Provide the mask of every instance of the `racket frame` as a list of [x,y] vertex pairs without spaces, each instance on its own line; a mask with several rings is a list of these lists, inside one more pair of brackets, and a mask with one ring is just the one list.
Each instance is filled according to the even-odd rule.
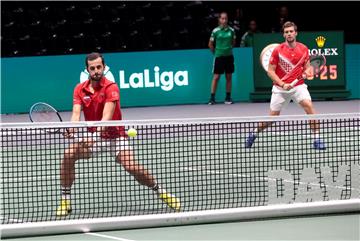
[[[60,122],[62,122],[63,121],[60,114],[59,113],[54,107],[49,104],[48,104],[44,102],[38,102],[34,104],[33,104],[30,109],[29,112],[29,118],[31,122],[36,122],[32,115],[33,112],[34,114],[34,110],[37,106],[41,105],[45,106],[54,112],[57,116]],[[44,129],[42,130],[48,133],[58,133],[60,132],[60,128],[58,129],[54,129],[56,130],[52,131],[48,129]],[[66,127],[66,130],[69,134],[69,131]]]

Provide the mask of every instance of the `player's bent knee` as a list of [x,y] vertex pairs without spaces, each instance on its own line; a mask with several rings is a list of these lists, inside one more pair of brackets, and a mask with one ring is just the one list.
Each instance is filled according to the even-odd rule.
[[220,77],[220,74],[214,74],[213,81],[219,81]]
[[130,173],[131,174],[135,174],[137,173],[139,168],[138,167],[138,166],[134,164],[136,163],[126,160],[121,160],[120,164],[122,165],[126,172]]
[[71,145],[69,148],[64,151],[64,158],[65,160],[70,159],[70,160],[75,158],[78,150],[78,147],[74,145]]
[[314,108],[311,100],[304,100],[300,102],[300,104],[304,109],[307,114],[315,114],[315,110]]
[[270,116],[279,116],[281,111],[279,110],[270,110]]
[[123,166],[125,170],[131,174],[134,174],[138,172],[139,167],[134,160],[132,151],[127,150],[125,151],[120,151],[116,159],[119,164]]
[[300,104],[305,107],[312,107],[313,105],[312,106],[312,101],[308,99],[303,99],[305,100],[300,101]]
[[136,174],[138,169],[134,166],[129,164],[127,165],[123,165],[125,170],[129,173],[132,174]]
[[92,151],[88,148],[79,148],[77,153],[76,155],[76,159],[90,159],[88,158],[92,157]]
[[116,158],[117,162],[121,164],[131,161],[135,160],[134,159],[133,156],[133,152],[130,150],[123,150],[119,152]]
[[67,149],[65,150],[64,155],[64,160],[68,160],[69,162],[73,162],[79,159],[87,159],[91,157],[91,152],[89,148],[86,148],[82,145],[77,143],[72,145]]

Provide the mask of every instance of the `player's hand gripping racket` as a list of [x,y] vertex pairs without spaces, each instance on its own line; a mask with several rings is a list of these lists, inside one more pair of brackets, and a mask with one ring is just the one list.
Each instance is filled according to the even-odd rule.
[[[62,122],[62,119],[59,113],[55,108],[48,104],[43,102],[38,102],[31,106],[29,113],[29,117],[32,123],[33,122]],[[73,138],[75,137],[74,132],[72,128],[67,128],[63,129],[59,128],[45,128],[44,131],[48,133],[62,133],[65,137],[69,138]]]

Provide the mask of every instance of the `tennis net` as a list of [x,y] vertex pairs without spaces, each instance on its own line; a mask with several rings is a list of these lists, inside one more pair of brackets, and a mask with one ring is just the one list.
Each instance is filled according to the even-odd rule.
[[[53,123],[1,123],[1,223],[4,228],[23,224],[89,220],[101,218],[150,216],[154,217],[169,213],[175,217],[194,212],[224,210],[229,211],[260,207],[277,207],[281,205],[288,207],[303,203],[360,200],[360,130],[359,113],[350,114],[246,118],[229,118],[105,122]],[[137,137],[109,139],[110,130],[114,131],[114,126],[116,134],[133,127],[137,130]],[[257,137],[251,148],[246,148],[247,138],[254,132]],[[102,127],[103,134],[95,137],[88,131],[95,127]],[[267,129],[260,133],[256,133],[259,123],[272,123]],[[71,174],[68,165],[74,165],[74,180],[71,185],[67,184]],[[314,148],[314,139],[321,139],[324,145],[321,150]],[[59,212],[63,199],[69,200],[64,212]],[[63,137],[71,130],[75,132],[75,138],[71,139]],[[65,156],[75,152],[79,150],[77,158]],[[65,164],[65,159],[73,162]]]

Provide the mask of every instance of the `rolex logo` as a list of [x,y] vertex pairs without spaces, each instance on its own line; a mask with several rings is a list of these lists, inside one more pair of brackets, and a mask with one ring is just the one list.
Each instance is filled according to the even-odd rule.
[[321,48],[324,46],[326,39],[326,38],[322,36],[318,36],[315,40],[316,42],[318,47]]

